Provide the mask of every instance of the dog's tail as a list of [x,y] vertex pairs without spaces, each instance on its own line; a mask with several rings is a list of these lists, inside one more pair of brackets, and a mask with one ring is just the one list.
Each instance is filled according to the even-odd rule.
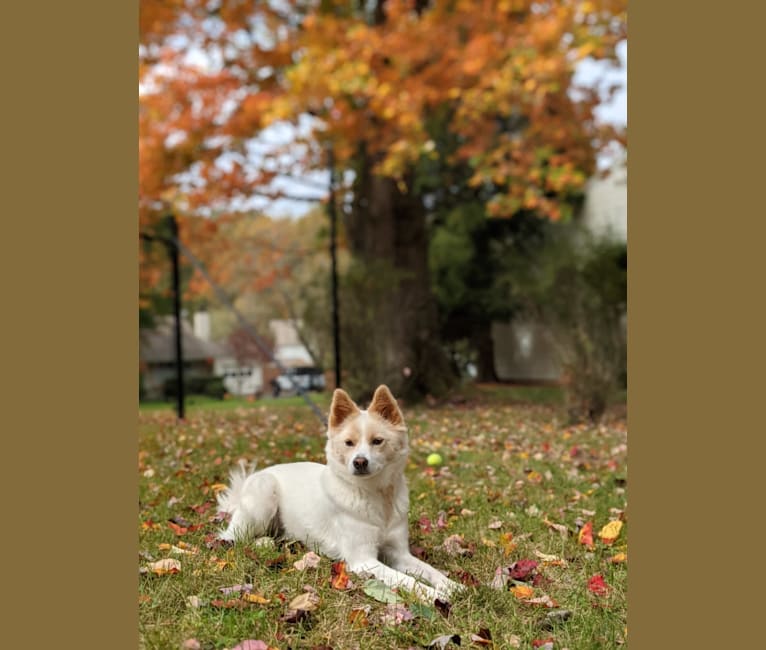
[[233,468],[230,473],[230,483],[228,487],[217,495],[218,509],[220,512],[233,513],[240,503],[245,481],[250,474],[256,469],[254,463],[248,468],[246,461],[240,460],[237,467]]

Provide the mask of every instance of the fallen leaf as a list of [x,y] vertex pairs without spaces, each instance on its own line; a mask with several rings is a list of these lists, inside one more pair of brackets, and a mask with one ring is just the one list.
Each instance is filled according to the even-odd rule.
[[192,608],[196,609],[201,607],[202,603],[201,599],[195,595],[191,595],[186,598],[187,605]]
[[184,641],[181,646],[182,650],[200,650],[202,646],[198,640],[193,638],[191,638]]
[[246,584],[242,584],[234,585],[230,587],[222,587],[218,590],[227,595],[233,593],[237,593],[244,592],[248,593],[252,591],[254,584],[248,583]]
[[246,593],[242,595],[242,599],[249,603],[262,604],[266,604],[270,602],[270,600],[261,595],[257,593]]
[[237,644],[232,650],[268,650],[268,645],[264,642],[260,640],[245,640]]
[[210,601],[210,605],[213,607],[223,609],[241,609],[247,606],[247,603],[241,599],[229,599],[225,600],[221,599],[215,599]]
[[534,550],[534,554],[546,565],[551,566],[568,566],[565,560],[554,555],[546,554],[541,552],[537,550]]
[[465,570],[459,570],[455,575],[460,583],[469,586],[480,586],[481,584],[479,580],[475,576],[469,572]]
[[501,534],[501,543],[503,550],[503,555],[507,557],[515,550],[517,545],[513,540],[513,534],[509,532]]
[[368,614],[371,611],[369,606],[359,608],[353,608],[349,614],[348,621],[353,625],[363,627],[369,626]]
[[489,530],[490,529],[498,529],[502,527],[503,523],[501,520],[497,519],[493,519],[488,525]]
[[505,588],[510,579],[509,574],[509,569],[506,567],[497,567],[493,579],[490,584],[491,589],[492,588],[501,590]]
[[552,629],[555,625],[563,623],[570,619],[572,615],[572,611],[565,609],[554,610],[547,613],[545,619],[542,624],[542,629]]
[[451,604],[448,602],[438,598],[434,600],[434,605],[436,609],[443,617],[448,618],[451,610]]
[[539,648],[542,650],[552,650],[554,646],[554,640],[551,636],[551,638],[541,639],[536,639],[532,641],[532,648]]
[[568,537],[569,533],[568,528],[564,525],[555,523],[550,521],[546,518],[544,518],[543,523],[552,529],[560,533],[561,536],[565,538]]
[[426,516],[422,516],[419,520],[419,526],[422,532],[427,533],[432,532],[432,525],[430,519]]
[[578,542],[584,545],[589,548],[593,548],[594,544],[592,533],[592,523],[593,522],[589,521],[583,525],[578,534]]
[[414,617],[411,611],[407,607],[406,605],[399,603],[392,603],[387,605],[380,618],[381,622],[386,625],[398,625],[406,621],[412,620]]
[[430,642],[427,647],[434,647],[444,649],[449,643],[453,643],[459,646],[461,643],[461,637],[456,634],[451,635],[445,635],[437,637]]
[[317,609],[319,602],[319,598],[317,594],[312,592],[304,592],[291,600],[288,606],[288,610],[299,610],[308,612]]
[[604,544],[611,545],[619,536],[623,523],[618,520],[613,520],[608,523],[602,528],[598,534],[598,536]]
[[609,562],[617,564],[618,563],[623,563],[627,562],[627,553],[623,552],[620,552],[609,558]]
[[596,574],[589,579],[588,584],[588,590],[597,595],[602,596],[606,595],[609,589],[608,585],[604,581],[603,576]]
[[331,587],[338,590],[343,590],[349,588],[351,585],[349,576],[346,571],[346,565],[344,561],[340,561],[332,564],[332,570]]
[[181,564],[178,560],[171,558],[165,558],[152,563],[148,564],[146,568],[153,573],[159,576],[170,574],[175,574],[181,572]]
[[511,634],[510,636],[505,639],[505,643],[508,647],[517,648],[521,648],[521,638],[515,634]]
[[522,559],[515,562],[509,567],[509,577],[514,580],[527,581],[532,579],[539,564],[536,561],[528,559]]
[[309,551],[299,560],[293,563],[293,565],[297,570],[302,571],[308,568],[316,568],[320,563],[321,557],[312,551]]
[[534,588],[524,585],[514,585],[510,590],[516,598],[521,600],[530,598],[534,592]]
[[548,595],[544,595],[536,598],[525,599],[521,601],[526,604],[543,606],[547,608],[554,608],[558,606],[558,603],[549,596]]
[[481,628],[477,634],[471,634],[470,637],[471,640],[474,644],[479,645],[492,646],[493,644],[491,632],[488,628]]
[[448,527],[447,516],[444,511],[440,511],[437,520],[436,524],[437,528],[442,529]]
[[447,537],[443,542],[442,546],[448,555],[452,556],[469,554],[469,550],[463,546],[464,539],[462,535],[455,534]]
[[366,581],[363,586],[364,593],[369,596],[380,602],[387,603],[396,603],[402,601],[401,597],[393,591],[383,581],[372,578]]

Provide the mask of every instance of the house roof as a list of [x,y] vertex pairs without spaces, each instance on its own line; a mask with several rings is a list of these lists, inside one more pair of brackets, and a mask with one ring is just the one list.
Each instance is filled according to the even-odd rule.
[[[139,360],[146,363],[158,363],[171,362],[175,360],[174,317],[169,317],[158,318],[154,329],[141,329],[139,335]],[[183,356],[186,361],[193,361],[216,358],[231,355],[224,347],[216,343],[203,340],[194,335],[192,328],[183,318],[181,322]]]

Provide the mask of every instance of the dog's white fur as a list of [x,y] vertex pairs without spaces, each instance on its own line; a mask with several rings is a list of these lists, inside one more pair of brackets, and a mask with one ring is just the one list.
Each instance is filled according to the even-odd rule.
[[[342,389],[335,390],[330,411],[326,448],[327,464],[300,462],[276,465],[248,474],[243,464],[232,473],[230,487],[218,496],[220,510],[231,514],[229,525],[220,535],[220,539],[233,541],[248,536],[278,534],[301,542],[330,558],[344,560],[351,572],[372,575],[393,588],[403,588],[426,600],[447,599],[461,586],[410,553],[408,537],[408,517],[409,497],[404,475],[408,454],[407,428],[398,405],[387,387],[382,384],[376,391],[368,410],[361,410]],[[422,584],[421,579],[433,586]]]

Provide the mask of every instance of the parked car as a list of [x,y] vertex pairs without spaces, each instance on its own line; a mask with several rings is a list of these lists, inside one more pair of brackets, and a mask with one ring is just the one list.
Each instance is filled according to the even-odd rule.
[[326,388],[324,373],[320,368],[312,367],[295,367],[288,369],[286,373],[280,375],[271,381],[272,393],[275,398],[281,395],[292,395],[297,393],[296,389],[298,386],[305,391],[322,391]]

